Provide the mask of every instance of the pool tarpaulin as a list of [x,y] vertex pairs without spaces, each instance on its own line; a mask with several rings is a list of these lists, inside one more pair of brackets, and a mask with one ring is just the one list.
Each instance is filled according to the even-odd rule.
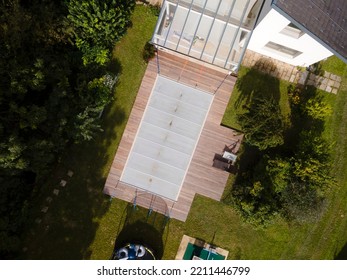
[[209,93],[190,87],[158,75],[154,86],[146,109],[121,178],[122,181],[135,187],[175,201],[177,200],[182,185],[199,138],[207,115],[213,99],[213,95]]

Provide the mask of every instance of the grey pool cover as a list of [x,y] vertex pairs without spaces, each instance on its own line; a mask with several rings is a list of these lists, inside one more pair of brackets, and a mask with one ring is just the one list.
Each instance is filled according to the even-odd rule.
[[152,92],[146,109],[121,178],[121,181],[138,188],[175,201],[177,200],[182,185],[199,138],[208,112],[213,99],[213,95],[176,82],[161,76],[158,76]]

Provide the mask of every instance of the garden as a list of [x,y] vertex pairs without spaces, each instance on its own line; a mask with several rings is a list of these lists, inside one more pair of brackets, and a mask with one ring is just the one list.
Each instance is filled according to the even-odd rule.
[[[242,68],[222,124],[242,130],[247,135],[238,164],[239,172],[235,175],[231,175],[221,203],[202,196],[196,196],[186,223],[171,219],[166,225],[158,242],[163,259],[174,259],[183,234],[195,237],[217,245],[229,251],[229,259],[332,259],[345,257],[347,253],[343,249],[347,241],[347,219],[345,215],[347,208],[347,140],[346,136],[347,106],[347,67],[334,58],[321,64],[323,70],[335,72],[343,77],[341,87],[337,95],[329,95],[313,88],[301,89],[252,69]],[[104,110],[101,126],[103,130],[91,141],[70,146],[49,176],[39,182],[43,187],[32,198],[20,257],[26,259],[110,259],[117,237],[124,227],[129,205],[125,202],[102,195],[103,186],[128,118],[146,67],[141,52],[152,34],[158,14],[150,7],[137,5],[132,16],[132,26],[116,46],[112,55],[114,71],[119,73],[114,99]],[[42,215],[41,208],[69,169],[75,173],[49,206],[49,210],[39,225],[34,221]],[[256,115],[260,109],[263,115]],[[259,122],[259,128],[253,126]]]

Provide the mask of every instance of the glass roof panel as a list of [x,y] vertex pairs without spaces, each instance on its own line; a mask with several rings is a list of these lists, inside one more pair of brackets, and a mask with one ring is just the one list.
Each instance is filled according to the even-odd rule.
[[243,54],[247,46],[246,41],[241,39],[249,37],[241,34],[250,32],[255,22],[256,16],[259,12],[262,0],[165,0],[163,4],[161,13],[152,39],[152,43],[169,49],[227,69],[231,69],[239,66]]

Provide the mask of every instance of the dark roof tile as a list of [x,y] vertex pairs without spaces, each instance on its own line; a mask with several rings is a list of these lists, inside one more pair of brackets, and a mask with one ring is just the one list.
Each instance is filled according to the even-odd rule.
[[345,0],[273,0],[273,7],[278,11],[313,37],[319,41],[347,63],[347,1]]

